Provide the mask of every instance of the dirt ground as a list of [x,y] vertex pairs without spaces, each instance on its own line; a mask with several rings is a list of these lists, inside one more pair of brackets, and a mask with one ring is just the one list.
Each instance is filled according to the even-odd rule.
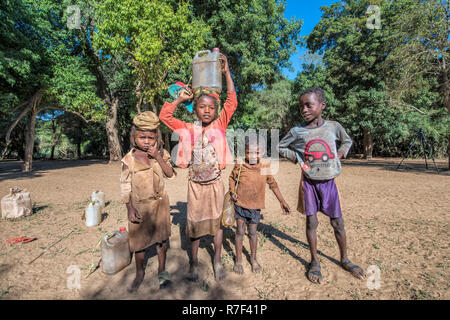
[[[201,279],[198,283],[185,282],[184,277],[188,270],[188,256],[189,242],[185,235],[187,179],[185,169],[177,169],[178,177],[165,183],[170,198],[172,218],[172,233],[167,259],[167,268],[173,279],[173,287],[159,291],[157,279],[157,258],[155,248],[149,248],[145,280],[137,293],[129,294],[126,289],[134,279],[135,271],[134,258],[130,265],[114,276],[105,275],[100,268],[86,279],[91,261],[97,262],[101,251],[95,247],[99,239],[106,233],[127,225],[125,206],[120,203],[119,190],[120,165],[99,161],[34,161],[34,172],[26,174],[20,172],[21,163],[17,161],[0,162],[0,196],[5,196],[14,185],[30,190],[35,212],[29,217],[0,221],[0,299],[278,299],[450,299],[449,283],[450,253],[449,249],[450,175],[445,160],[437,161],[442,173],[437,175],[432,166],[426,171],[423,160],[410,160],[398,171],[394,170],[400,159],[343,160],[343,171],[337,180],[341,195],[350,259],[365,269],[373,265],[380,269],[380,289],[374,289],[374,282],[361,281],[353,277],[339,266],[339,252],[329,219],[319,212],[318,245],[325,284],[317,285],[309,282],[305,276],[309,255],[305,232],[305,217],[294,210],[290,216],[284,216],[275,197],[267,187],[266,206],[258,231],[258,257],[264,271],[253,275],[250,268],[248,238],[244,241],[245,274],[241,276],[232,273],[234,258],[234,229],[225,229],[223,259],[227,272],[227,278],[219,283],[214,280],[211,262],[213,245],[211,237],[203,238],[199,252]],[[276,177],[282,193],[291,207],[296,209],[299,174],[298,166],[282,160]],[[103,222],[97,227],[86,227],[81,217],[92,191],[98,189],[105,192],[107,204]],[[67,283],[76,274],[69,266],[78,266],[81,271],[81,290],[69,290]],[[37,241],[21,244],[7,244],[6,239],[21,236],[37,237]],[[31,264],[28,263],[51,244],[69,233],[73,232]],[[227,178],[231,170],[230,165],[222,175]]]

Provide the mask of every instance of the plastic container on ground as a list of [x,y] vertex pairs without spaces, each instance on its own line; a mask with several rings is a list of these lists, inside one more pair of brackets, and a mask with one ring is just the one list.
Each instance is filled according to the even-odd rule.
[[210,50],[206,50],[197,52],[192,62],[192,86],[194,93],[202,87],[207,88],[216,92],[219,93],[222,91],[222,72],[221,68],[220,53],[216,47],[212,52]]
[[105,206],[105,197],[104,192],[103,192],[100,190],[96,190],[94,191],[93,191],[91,199],[93,200],[91,201],[96,201],[100,203],[101,210],[101,214],[104,210]]
[[94,201],[89,203],[85,210],[85,222],[87,227],[95,226],[99,224],[101,220],[101,205],[98,201]]
[[115,231],[111,234],[104,237],[101,243],[102,261],[102,272],[111,275],[115,274],[130,264],[131,260],[131,255],[129,247],[128,237],[128,233],[125,228],[121,228],[120,231]]
[[2,218],[18,218],[23,216],[27,216],[32,214],[32,204],[30,194],[26,189],[21,190],[21,189],[17,187],[12,187],[14,188],[10,188],[10,193],[1,199],[1,212]]

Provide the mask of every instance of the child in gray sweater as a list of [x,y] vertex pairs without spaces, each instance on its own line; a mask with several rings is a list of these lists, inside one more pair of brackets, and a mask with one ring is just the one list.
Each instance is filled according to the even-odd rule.
[[[341,125],[337,122],[322,119],[322,112],[326,105],[325,94],[321,88],[314,87],[306,90],[300,96],[299,105],[301,114],[307,123],[292,128],[286,136],[280,141],[279,150],[281,155],[295,162],[297,160],[300,164],[302,171],[300,182],[298,204],[297,210],[306,215],[306,232],[311,254],[311,260],[307,274],[308,279],[314,283],[323,283],[323,279],[317,251],[317,233],[318,220],[316,213],[320,211],[327,215],[330,219],[340,251],[340,261],[343,268],[359,279],[366,278],[363,270],[348,259],[347,254],[346,235],[342,215],[339,194],[334,178],[340,174],[341,170],[340,159],[346,156],[352,144],[352,140]],[[337,149],[336,141],[341,143]]]

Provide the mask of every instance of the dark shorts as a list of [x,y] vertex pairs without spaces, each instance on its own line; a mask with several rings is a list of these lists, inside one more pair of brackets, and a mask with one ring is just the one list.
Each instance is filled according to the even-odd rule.
[[[300,186],[299,205],[299,212],[301,208],[304,214],[308,216],[315,215],[319,210],[331,218],[338,218],[342,217],[340,198],[338,190],[334,179],[322,181],[317,181],[311,180],[305,177],[302,177]],[[300,203],[302,199],[304,203]]]
[[248,209],[235,205],[235,217],[236,219],[240,219],[247,223],[255,223],[255,224],[259,223],[259,222],[261,218],[260,209]]

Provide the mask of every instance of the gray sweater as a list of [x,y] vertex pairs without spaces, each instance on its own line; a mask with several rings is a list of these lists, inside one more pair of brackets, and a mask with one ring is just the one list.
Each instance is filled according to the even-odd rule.
[[[279,143],[279,151],[282,156],[294,162],[299,161],[305,176],[312,180],[329,180],[338,176],[341,171],[341,164],[336,152],[342,152],[345,158],[352,144],[352,140],[346,132],[342,125],[337,122],[324,120],[324,122],[321,126],[313,128],[308,128],[303,125],[299,125],[292,128],[289,132]],[[340,141],[340,146],[337,150],[336,141]]]

